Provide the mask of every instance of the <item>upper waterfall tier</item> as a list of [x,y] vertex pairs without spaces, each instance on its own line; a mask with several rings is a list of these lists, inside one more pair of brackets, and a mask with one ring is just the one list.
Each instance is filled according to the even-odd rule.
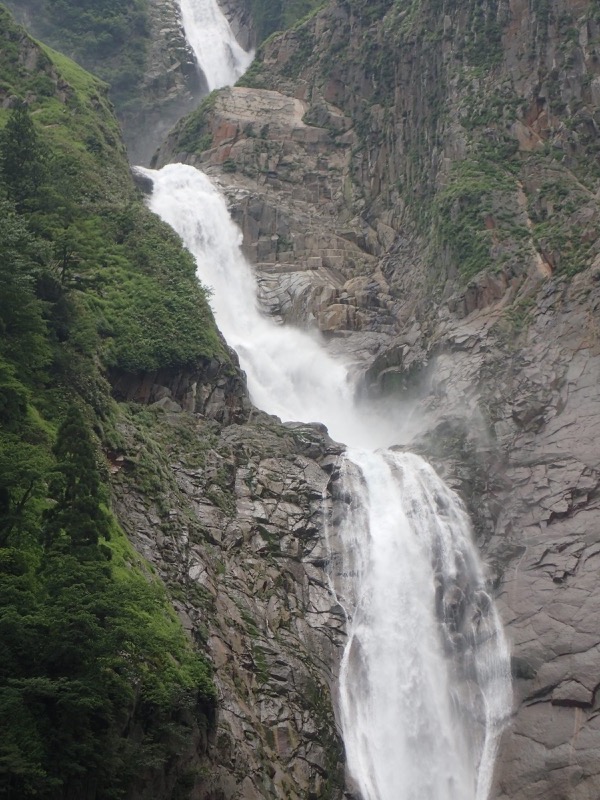
[[219,6],[217,0],[180,0],[182,22],[186,37],[204,74],[210,91],[228,85],[233,85],[247,69],[253,58],[253,53],[248,53],[239,45],[227,20]]
[[237,352],[246,375],[251,396],[256,406],[285,420],[325,423],[332,437],[347,444],[369,448],[388,446],[398,443],[402,437],[403,421],[399,412],[385,411],[371,406],[359,407],[355,404],[349,365],[329,355],[317,336],[296,328],[278,325],[258,310],[256,282],[252,270],[240,251],[241,233],[230,218],[224,198],[205,175],[191,166],[172,163],[158,172],[144,171],[155,182],[151,207],[181,235],[185,244],[197,260],[199,277],[212,291],[211,303],[220,329],[228,342]]

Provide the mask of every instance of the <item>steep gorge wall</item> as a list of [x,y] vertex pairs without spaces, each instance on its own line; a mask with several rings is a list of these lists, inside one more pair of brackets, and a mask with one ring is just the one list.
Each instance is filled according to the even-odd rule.
[[213,660],[218,696],[217,720],[192,767],[191,796],[199,799],[340,798],[344,780],[341,745],[336,730],[331,701],[345,624],[344,614],[331,594],[326,568],[331,555],[323,535],[323,497],[335,492],[337,457],[342,449],[315,426],[283,426],[275,419],[254,410],[249,418],[225,425],[202,415],[183,412],[159,402],[149,407],[131,406],[117,426],[123,443],[110,457],[116,513],[136,548],[155,567],[168,589],[184,627]]
[[591,800],[599,794],[597,688],[600,682],[597,563],[600,552],[599,455],[594,436],[600,424],[598,309],[600,305],[599,177],[597,146],[600,117],[600,47],[597,8],[587,1],[457,3],[433,1],[409,4],[334,3],[291,31],[266,42],[242,86],[223,91],[176,129],[159,154],[159,163],[182,159],[198,165],[222,183],[244,235],[244,251],[256,263],[266,309],[285,320],[314,324],[328,337],[331,349],[351,355],[365,376],[365,390],[412,401],[419,424],[412,446],[423,451],[461,492],[470,505],[514,651],[515,715],[502,746],[494,797],[516,800]]

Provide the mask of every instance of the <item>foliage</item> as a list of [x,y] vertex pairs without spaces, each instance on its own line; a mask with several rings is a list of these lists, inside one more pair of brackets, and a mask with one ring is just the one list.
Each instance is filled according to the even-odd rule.
[[[148,769],[159,768],[183,747],[192,718],[204,726],[212,714],[214,692],[207,663],[192,651],[167,604],[163,590],[149,578],[102,503],[106,496],[99,459],[87,422],[78,406],[70,404],[54,441],[53,429],[42,422],[31,407],[31,395],[10,366],[3,362],[0,366],[0,630],[3,646],[0,655],[0,702],[3,724],[0,734],[0,794],[18,797],[60,798],[86,795],[92,786],[96,797],[122,797],[134,779]],[[138,732],[133,740],[125,734],[134,723]]]
[[[122,535],[99,502],[101,482],[91,438],[80,410],[70,407],[53,447],[56,467],[45,476],[51,485],[57,473],[60,478],[56,505],[38,516],[38,533],[23,540],[21,525],[16,525],[0,550],[0,625],[3,647],[0,657],[0,706],[4,723],[0,733],[0,791],[10,796],[50,798],[86,796],[92,786],[96,797],[123,797],[132,781],[144,770],[162,765],[176,754],[189,732],[189,723],[176,722],[183,709],[203,726],[212,712],[214,693],[207,664],[193,652],[167,605],[163,591],[141,572]],[[134,722],[139,730],[134,740],[125,735]],[[104,542],[111,526],[110,550]]]
[[187,116],[175,127],[174,134],[177,138],[178,148],[186,152],[199,154],[210,147],[212,140],[208,126],[211,113],[215,106],[218,95],[218,91],[213,91],[205,98],[197,109]]
[[310,25],[304,24],[296,27],[293,34],[296,41],[296,46],[291,57],[287,60],[282,69],[282,74],[288,77],[297,77],[302,69],[306,65],[315,49],[316,41],[314,34]]
[[[433,204],[433,218],[440,244],[449,250],[462,275],[467,279],[494,264],[491,254],[492,238],[502,235],[496,224],[501,215],[497,213],[503,207],[514,208],[514,176],[492,162],[471,160],[473,161],[455,163],[447,184],[438,193]],[[493,219],[494,228],[485,224]]]
[[36,34],[52,45],[67,53],[87,69],[91,70],[111,85],[111,96],[119,107],[133,100],[145,68],[149,39],[148,0],[29,0],[25,3],[9,0],[8,4],[17,14],[24,9],[34,21]]
[[262,42],[274,32],[286,30],[302,20],[308,15],[324,5],[324,0],[248,0],[258,43]]
[[19,102],[0,135],[0,178],[4,185],[8,198],[13,201],[18,211],[24,211],[33,206],[45,177],[44,152],[25,104]]
[[164,368],[223,352],[204,294],[196,280],[193,261],[183,250],[177,237],[144,207],[133,186],[103,84],[49,49],[37,46],[0,10],[0,93],[28,99],[0,112],[0,495],[0,796],[57,800],[76,797],[117,798],[127,796],[137,780],[168,769],[186,747],[192,725],[206,726],[213,714],[214,690],[207,661],[189,644],[160,587],[131,548],[111,514],[104,462],[94,432],[110,427],[113,405],[103,371],[108,365],[133,370]]
[[24,219],[16,213],[14,205],[8,201],[0,199],[0,282],[2,289],[0,296],[0,354],[19,366],[20,373],[32,377],[51,361],[51,350],[47,337],[47,326],[44,316],[44,305],[34,290],[36,277],[47,253],[44,243],[33,237]]
[[[45,47],[38,47],[34,68],[24,68],[18,49],[36,47],[10,19],[0,8],[0,63],[12,96],[28,93],[34,73],[50,79],[53,92],[32,98],[8,112],[0,110],[0,124],[6,122],[1,141],[0,174],[6,193],[17,205],[15,211],[30,211],[23,236],[37,243],[38,298],[52,304],[45,314],[58,340],[65,344],[65,315],[71,318],[68,328],[71,348],[81,355],[97,353],[106,365],[123,370],[138,371],[195,363],[199,358],[228,357],[217,334],[205,294],[196,279],[194,263],[171,230],[146,209],[133,187],[118,130],[106,97],[106,87],[61,55]],[[21,152],[18,171],[5,165],[15,163],[13,150],[18,149],[18,132],[25,132],[28,144]]]
[[56,549],[61,542],[80,554],[90,551],[95,553],[101,538],[108,538],[109,526],[108,518],[102,504],[100,476],[97,468],[95,451],[82,414],[74,404],[69,410],[58,431],[56,441],[52,451],[57,461],[57,467],[49,485],[49,496],[56,502],[45,514],[44,534],[46,543]]

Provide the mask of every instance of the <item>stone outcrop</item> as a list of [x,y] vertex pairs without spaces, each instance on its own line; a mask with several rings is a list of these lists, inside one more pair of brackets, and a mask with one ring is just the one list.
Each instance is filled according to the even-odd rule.
[[195,766],[193,797],[243,800],[341,797],[343,778],[342,752],[332,712],[331,695],[346,619],[330,591],[326,571],[329,555],[322,533],[323,497],[327,493],[340,449],[317,426],[283,426],[275,419],[258,412],[245,424],[220,425],[201,416],[162,408],[138,409],[123,416],[118,429],[124,445],[109,454],[118,515],[137,550],[150,562],[167,585],[184,626],[208,652],[214,664],[219,703],[215,729],[209,733],[208,752]]
[[119,110],[131,164],[149,164],[152,155],[170,129],[181,116],[191,111],[208,91],[204,77],[199,69],[193,52],[187,43],[181,24],[178,0],[150,0],[148,5],[149,23],[149,45],[142,82],[137,94],[137,101],[134,108]]
[[113,395],[118,401],[133,402],[154,407],[159,407],[172,412],[184,411],[199,414],[224,424],[246,421],[251,410],[243,374],[237,365],[237,360],[233,353],[234,363],[223,363],[215,358],[198,363],[195,367],[179,368],[165,368],[152,372],[131,373],[113,369],[108,373]]

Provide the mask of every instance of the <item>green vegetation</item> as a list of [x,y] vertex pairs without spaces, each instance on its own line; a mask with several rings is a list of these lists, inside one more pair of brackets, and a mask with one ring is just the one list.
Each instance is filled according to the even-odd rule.
[[44,40],[68,54],[84,67],[91,70],[111,85],[111,96],[120,109],[133,101],[144,71],[149,40],[148,0],[24,0],[8,0],[7,4],[17,13],[24,11],[34,20],[36,33]]
[[[48,48],[36,48],[36,67],[29,69],[19,57],[20,47],[36,47],[10,19],[8,13],[0,9],[0,54],[6,95],[28,96],[28,109],[0,110],[0,124],[9,123],[4,135],[2,168],[6,190],[17,211],[29,211],[26,223],[40,250],[39,265],[47,290],[63,295],[85,315],[85,346],[108,366],[131,372],[195,363],[198,359],[227,356],[216,332],[205,294],[196,281],[194,260],[182,249],[177,236],[147,210],[134,189],[115,121],[106,98],[106,86]],[[50,81],[43,94],[30,95],[35,74]],[[34,133],[39,143],[32,149],[31,138]]]
[[589,199],[581,186],[570,177],[564,177],[557,173],[554,178],[543,183],[538,191],[532,204],[533,235],[536,246],[557,271],[571,276],[588,266],[594,256],[594,227],[588,224],[587,229],[578,222],[578,213]]
[[484,5],[477,2],[471,4],[469,18],[469,25],[465,34],[463,45],[463,53],[466,63],[472,66],[489,69],[502,61],[502,41],[503,25],[499,18],[499,5],[498,0],[491,0]]
[[0,99],[22,97],[0,111],[0,493],[0,788],[0,796],[57,800],[74,797],[121,798],[138,782],[169,771],[188,747],[193,728],[208,726],[214,712],[214,694],[208,662],[187,641],[162,588],[132,549],[111,513],[106,468],[99,446],[115,435],[116,410],[105,375],[106,369],[138,371],[184,365],[215,355],[226,359],[203,292],[195,279],[193,260],[184,253],[176,236],[146,209],[133,186],[103,84],[48,48],[38,47],[0,7]]
[[0,155],[0,173],[3,177],[7,195],[14,203],[17,211],[25,211],[37,195],[44,182],[45,172],[44,153],[37,136],[34,125],[24,104],[19,104],[9,119],[2,135]]
[[205,98],[197,109],[182,119],[175,128],[174,134],[177,138],[178,149],[185,152],[200,154],[211,146],[212,138],[207,126],[211,113],[215,106],[218,95],[218,91],[213,91]]
[[[448,183],[437,193],[433,206],[433,221],[442,247],[448,248],[463,277],[469,279],[479,272],[493,265],[491,250],[493,239],[502,236],[508,224],[512,226],[512,231],[514,235],[515,177],[493,162],[477,161],[455,162]],[[497,213],[502,209],[512,209],[513,213],[508,216]]]
[[[507,21],[506,12],[496,0],[482,3],[471,0],[460,4],[453,0],[400,0],[393,4],[346,0],[369,34],[354,34],[361,47],[336,49],[336,53],[325,57],[324,70],[334,79],[357,71],[361,79],[360,103],[349,95],[344,111],[352,113],[361,145],[354,151],[354,174],[364,181],[366,152],[370,161],[383,146],[394,152],[400,131],[404,156],[393,164],[400,172],[392,179],[419,230],[427,234],[432,228],[435,235],[429,253],[432,263],[455,267],[465,282],[482,270],[529,264],[535,248],[557,273],[572,275],[592,263],[593,228],[577,210],[587,205],[591,215],[598,186],[597,138],[585,122],[590,117],[579,102],[569,109],[561,88],[566,80],[565,69],[572,67],[579,46],[573,14],[563,13],[556,21],[561,32],[558,62],[544,75],[546,106],[555,117],[546,143],[530,155],[519,150],[518,132],[528,125],[526,114],[532,114],[529,100],[516,93],[512,80],[499,69],[503,59],[502,37]],[[453,96],[464,131],[464,154],[443,177],[433,166],[432,153],[442,146],[456,121],[455,108],[447,103]],[[531,164],[535,159],[537,175],[560,174],[568,188],[568,196],[546,202],[531,184]],[[532,33],[532,58],[543,50],[552,9],[545,0],[531,2],[537,24]],[[375,202],[387,209],[393,207],[394,197],[385,184]],[[440,41],[451,41],[452,58],[440,59]],[[398,86],[412,87],[398,98]],[[589,78],[582,78],[582,89],[589,85]],[[265,79],[256,67],[257,80]],[[378,207],[368,211],[376,216]]]
[[317,42],[311,27],[305,24],[299,26],[294,30],[294,34],[296,41],[296,47],[291,57],[287,60],[282,69],[282,74],[287,77],[297,77],[302,69],[306,65],[314,51]]
[[274,32],[288,29],[325,4],[323,0],[248,0],[255,28],[258,44],[262,42]]
[[266,88],[263,70],[262,58],[263,58],[264,49],[261,45],[256,51],[254,60],[248,69],[235,85],[250,88]]
[[[3,425],[0,434],[1,497],[0,502],[0,627],[3,645],[0,657],[0,707],[4,724],[0,732],[0,794],[22,798],[55,798],[85,796],[93,786],[95,797],[123,798],[134,780],[163,766],[185,748],[185,740],[191,733],[191,720],[204,727],[212,715],[214,692],[207,663],[192,650],[168,606],[162,588],[148,577],[104,505],[105,495],[96,449],[85,418],[77,405],[70,405],[51,448],[52,431],[40,422],[23,386],[5,366],[0,392]],[[133,726],[138,731],[133,739],[126,734]]]

